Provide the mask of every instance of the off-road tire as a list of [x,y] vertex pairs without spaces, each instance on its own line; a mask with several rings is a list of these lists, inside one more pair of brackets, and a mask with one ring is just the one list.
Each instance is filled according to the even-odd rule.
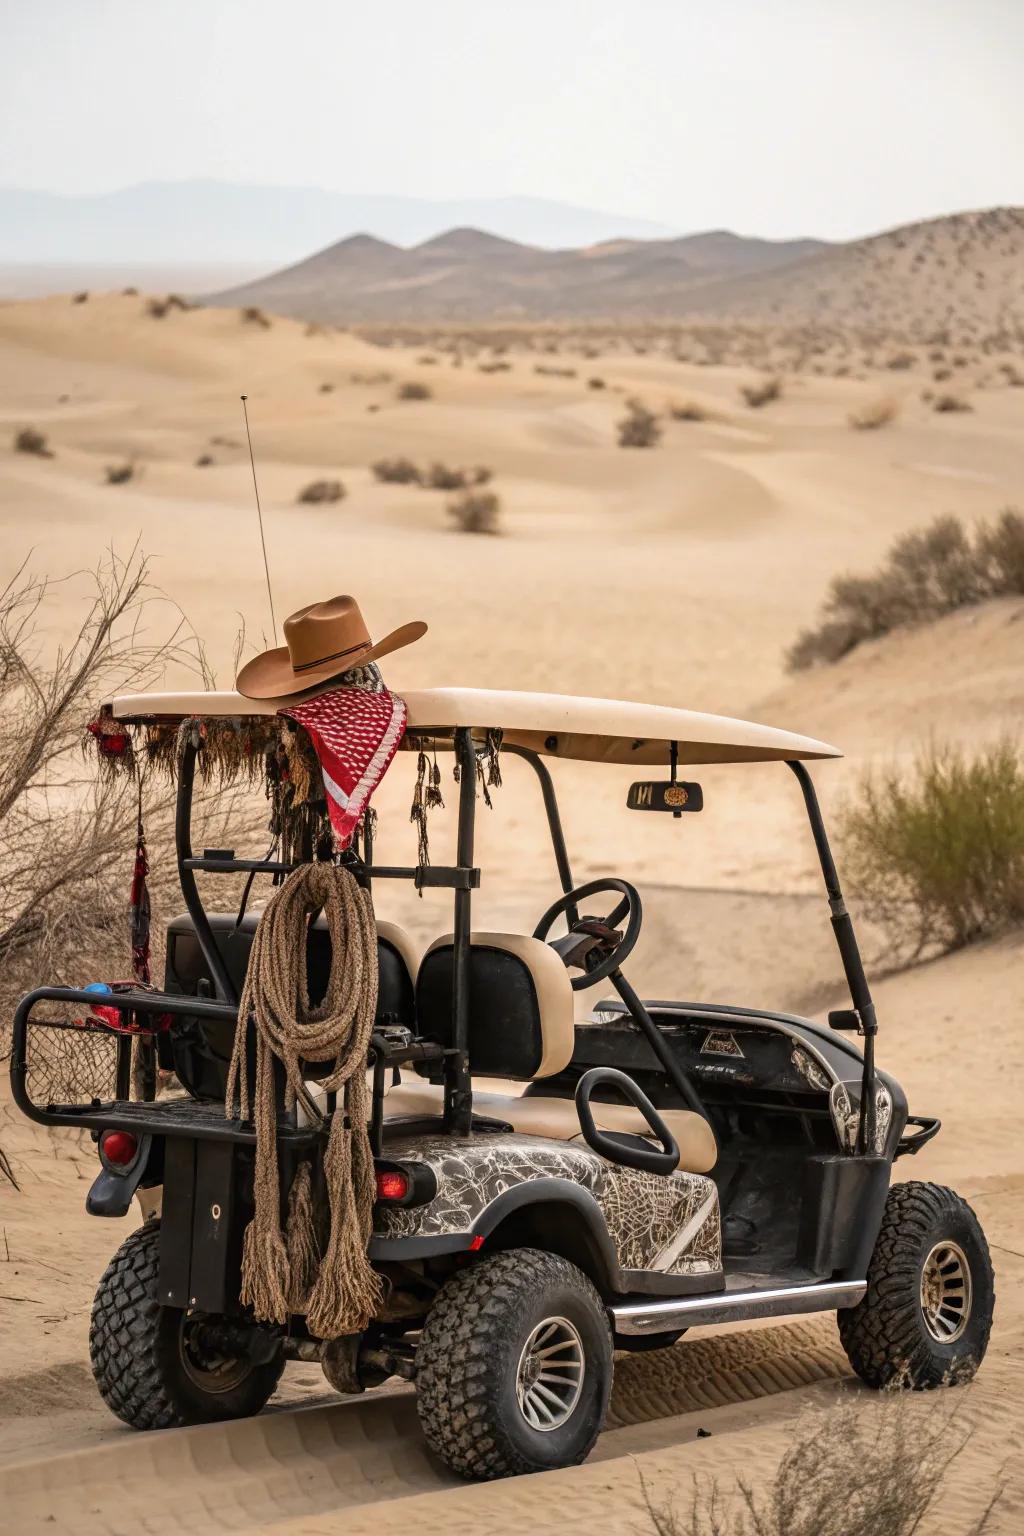
[[249,1416],[259,1411],[273,1393],[283,1369],[283,1359],[249,1366],[223,1390],[207,1391],[184,1368],[180,1343],[183,1311],[161,1305],[157,1298],[160,1223],[151,1222],[131,1234],[113,1256],[100,1281],[93,1304],[90,1331],[90,1357],[95,1380],[105,1403],[123,1422],[140,1431]]
[[[534,1249],[515,1249],[495,1255],[453,1275],[441,1288],[426,1319],[417,1351],[417,1407],[429,1447],[453,1470],[466,1478],[489,1479],[581,1463],[589,1454],[603,1425],[612,1381],[612,1340],[604,1304],[590,1280],[574,1265],[560,1257]],[[562,1426],[542,1432],[531,1427],[518,1404],[516,1385],[520,1356],[533,1328],[551,1316],[569,1319],[583,1344],[584,1367],[579,1398]]]
[[[881,1226],[868,1270],[866,1293],[858,1306],[837,1312],[841,1342],[857,1374],[872,1388],[903,1387],[920,1391],[971,1380],[984,1357],[992,1324],[994,1301],[994,1280],[987,1242],[972,1208],[952,1190],[922,1181],[897,1184],[889,1192]],[[947,1241],[957,1244],[969,1265],[971,1292],[969,1316],[961,1336],[949,1344],[937,1342],[928,1329],[921,1303],[921,1278],[926,1258],[937,1244]]]

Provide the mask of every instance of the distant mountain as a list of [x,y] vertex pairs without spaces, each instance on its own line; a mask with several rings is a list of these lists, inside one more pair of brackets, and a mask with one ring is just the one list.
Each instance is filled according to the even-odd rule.
[[281,314],[328,323],[376,320],[539,319],[571,316],[662,315],[676,313],[700,287],[782,269],[828,248],[816,240],[767,241],[719,231],[664,240],[619,239],[550,251],[499,237],[475,228],[453,228],[407,249],[363,234],[345,239],[284,270],[210,297],[213,304],[256,304]]
[[336,193],[315,188],[242,185],[212,181],[150,182],[106,194],[75,196],[0,188],[0,264],[112,265],[122,268],[129,263],[200,266],[228,264],[262,267],[297,260],[311,250],[363,229],[404,246],[422,242],[456,225],[482,226],[501,236],[539,246],[581,245],[619,237],[649,239],[673,234],[672,230],[656,223],[531,197],[447,200]]
[[916,339],[948,330],[960,338],[1000,336],[1010,348],[1024,335],[1024,208],[1000,208],[944,216],[841,245],[812,240],[766,241],[718,231],[660,240],[617,239],[575,248],[544,250],[466,228],[452,229],[410,249],[360,236],[338,242],[297,264],[214,296],[208,303],[253,304],[302,319],[332,323],[590,319],[640,319],[821,326]]

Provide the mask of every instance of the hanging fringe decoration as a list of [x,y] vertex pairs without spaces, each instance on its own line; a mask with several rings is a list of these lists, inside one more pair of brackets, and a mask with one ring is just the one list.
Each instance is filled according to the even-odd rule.
[[[444,809],[444,803],[441,788],[441,775],[436,756],[436,745],[433,750],[433,764],[428,758],[421,739],[418,743],[417,766],[410,820],[417,828],[417,864],[422,867],[428,866],[430,862],[428,827],[428,811],[435,809]],[[422,898],[422,887],[419,893]]]

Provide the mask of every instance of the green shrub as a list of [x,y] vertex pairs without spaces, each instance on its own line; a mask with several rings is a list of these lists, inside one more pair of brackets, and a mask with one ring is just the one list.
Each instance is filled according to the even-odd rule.
[[662,429],[655,414],[651,411],[638,398],[632,398],[626,401],[627,415],[617,423],[618,445],[625,448],[646,448],[655,446],[661,438]]
[[886,634],[899,627],[924,623],[961,608],[998,596],[1024,594],[1024,515],[1007,508],[993,524],[980,523],[972,539],[958,518],[942,516],[925,529],[904,534],[892,547],[885,563],[873,575],[842,575],[832,581],[818,625],[803,631],[786,654],[788,670],[800,670],[819,663],[835,662],[863,642]]
[[849,880],[871,918],[885,926],[901,956],[912,960],[927,952],[946,952],[1024,921],[1024,759],[1015,743],[1004,741],[985,749],[973,760],[955,748],[929,749],[907,773],[895,768],[867,775],[839,818],[840,844]]
[[383,459],[376,462],[371,466],[372,472],[377,480],[382,483],[410,484],[421,482],[421,472],[412,460],[400,456],[390,459]]

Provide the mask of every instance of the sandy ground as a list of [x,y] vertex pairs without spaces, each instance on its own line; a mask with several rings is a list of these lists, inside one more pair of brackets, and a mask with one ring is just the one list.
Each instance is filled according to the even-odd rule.
[[[848,757],[816,772],[828,808],[866,764],[908,756],[931,737],[977,743],[1019,726],[1024,690],[1024,602],[1007,601],[865,648],[830,670],[787,679],[781,655],[837,570],[872,566],[896,534],[949,510],[972,519],[1024,501],[1024,391],[976,391],[972,414],[938,417],[918,398],[924,380],[794,378],[780,403],[757,413],[737,404],[743,370],[691,368],[662,357],[558,358],[580,370],[576,379],[536,376],[529,358],[498,374],[416,362],[419,355],[277,320],[267,331],[228,311],[146,316],[142,298],[0,305],[0,578],[24,561],[54,576],[93,566],[107,544],[143,543],[159,586],[201,632],[224,685],[241,614],[256,645],[269,624],[238,394],[248,392],[278,615],[338,590],[357,592],[375,630],[422,615],[430,635],[387,663],[392,687],[476,684],[643,698],[758,718],[837,742]],[[804,1412],[853,1390],[871,1415],[878,1401],[851,1384],[831,1319],[686,1338],[673,1350],[620,1362],[610,1426],[588,1466],[486,1490],[454,1486],[424,1454],[406,1394],[338,1404],[313,1366],[289,1366],[277,1408],[242,1426],[132,1437],[100,1405],[87,1367],[87,1309],[99,1272],[130,1226],[84,1216],[94,1150],[34,1130],[15,1115],[0,1091],[0,1134],[23,1190],[0,1186],[0,1530],[170,1531],[205,1528],[325,1531],[545,1528],[653,1530],[642,1486],[688,1501],[692,1475],[768,1477]],[[839,997],[838,972],[794,785],[780,768],[704,770],[706,814],[675,823],[623,814],[623,773],[560,763],[556,775],[576,878],[612,871],[643,882],[648,920],[633,969],[641,991],[822,1010]],[[1010,939],[879,981],[880,1062],[907,1086],[913,1110],[942,1115],[943,1134],[902,1174],[951,1183],[974,1203],[993,1245],[999,1302],[989,1361],[964,1399],[974,1436],[950,1473],[937,1529],[966,1531],[1003,1467],[1020,1458],[1024,1172],[1017,1103],[1024,1065],[1022,944]],[[516,763],[480,828],[480,923],[530,927],[557,888],[528,771]],[[369,464],[392,455],[491,466],[502,503],[502,537],[473,538],[450,531],[443,493],[375,483]],[[630,392],[651,402],[699,398],[716,416],[702,423],[670,423],[657,450],[631,453],[615,447],[614,425]],[[381,858],[411,860],[411,762],[399,762],[380,792]],[[427,939],[450,925],[443,902],[386,891],[378,906]],[[904,398],[897,422],[881,432],[851,432],[846,413],[883,392]],[[347,499],[327,508],[295,504],[300,487],[324,474],[344,480]],[[48,433],[53,459],[13,453],[10,439],[25,424]],[[1013,1531],[1024,1525],[1022,1494],[1010,1488],[987,1529]],[[83,587],[75,577],[47,610],[55,642]],[[399,402],[396,385],[413,377],[431,384],[431,400]],[[106,485],[103,467],[129,459],[139,468],[129,485]],[[451,830],[447,812],[431,828],[436,858]]]

